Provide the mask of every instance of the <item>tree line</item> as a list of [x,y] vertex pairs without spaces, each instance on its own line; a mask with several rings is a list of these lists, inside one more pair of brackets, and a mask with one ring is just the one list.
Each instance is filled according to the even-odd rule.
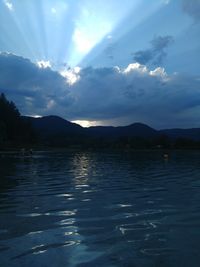
[[0,148],[25,145],[33,143],[35,138],[33,129],[32,128],[30,124],[31,123],[26,122],[21,115],[14,102],[8,100],[3,92],[0,95]]

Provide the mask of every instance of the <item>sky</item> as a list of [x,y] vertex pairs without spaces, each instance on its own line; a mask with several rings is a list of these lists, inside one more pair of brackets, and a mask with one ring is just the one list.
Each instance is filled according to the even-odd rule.
[[172,128],[183,128],[200,127],[200,0],[55,0],[0,0],[0,92],[4,92],[7,98],[15,102],[22,115],[34,116],[57,115],[85,126],[102,125],[126,125],[136,122],[142,122],[157,129]]

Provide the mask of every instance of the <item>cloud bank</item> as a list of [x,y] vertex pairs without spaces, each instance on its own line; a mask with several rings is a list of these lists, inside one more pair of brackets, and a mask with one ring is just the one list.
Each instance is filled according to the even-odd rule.
[[146,64],[150,63],[154,65],[158,65],[162,63],[167,54],[166,52],[166,48],[173,42],[173,37],[171,36],[156,36],[151,42],[151,48],[146,50],[141,50],[134,53],[134,59],[135,61],[140,63],[141,64]]
[[57,72],[53,71],[48,65],[40,62],[35,64],[29,60],[22,57],[18,56],[8,53],[0,53],[0,91],[4,91],[7,96],[12,98],[20,109],[23,114],[35,114],[35,113],[43,115],[54,111],[54,106],[62,105],[63,100],[67,105],[70,98],[68,95],[69,93],[66,86],[66,79]]
[[[12,54],[0,53],[0,91],[4,92],[8,98],[14,101],[23,115],[45,115],[52,114],[59,115],[70,120],[88,120],[121,125],[138,121],[146,123],[158,128],[173,127],[195,127],[199,126],[200,105],[200,77],[188,76],[178,74],[168,75],[163,68],[159,67],[154,70],[150,70],[144,65],[137,63],[130,64],[126,68],[122,69],[118,67],[110,68],[94,68],[90,67],[81,69],[67,69],[60,74],[49,67],[40,67],[27,59]],[[72,76],[74,82],[70,82]]]

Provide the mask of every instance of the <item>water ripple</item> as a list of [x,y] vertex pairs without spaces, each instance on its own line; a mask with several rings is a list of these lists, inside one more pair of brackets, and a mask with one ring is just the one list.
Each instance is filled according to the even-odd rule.
[[174,267],[184,262],[185,266],[199,266],[200,258],[199,254],[200,246],[199,228],[200,214],[199,174],[200,170],[200,153],[189,151],[172,152],[168,162],[163,161],[162,153],[158,151],[137,151],[129,153],[117,152],[56,151],[52,152],[43,151],[36,153],[32,160],[24,160],[10,154],[0,159],[0,169],[3,170],[0,181],[0,256],[3,266],[19,267],[24,266],[67,266],[71,267],[92,266],[138,266],[142,267],[153,266],[167,266]]

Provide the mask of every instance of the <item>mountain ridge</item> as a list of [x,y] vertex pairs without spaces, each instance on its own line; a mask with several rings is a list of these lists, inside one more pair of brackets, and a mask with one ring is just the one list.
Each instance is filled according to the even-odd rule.
[[23,116],[24,119],[30,121],[35,131],[45,137],[46,135],[49,136],[61,134],[62,135],[69,134],[74,135],[85,135],[91,137],[98,137],[119,138],[120,136],[150,138],[165,135],[172,139],[181,138],[185,138],[195,140],[200,140],[200,128],[188,128],[184,129],[180,128],[175,128],[158,130],[151,127],[145,124],[140,122],[136,122],[125,126],[92,126],[85,128],[78,124],[69,121],[61,117],[54,115],[45,116],[36,118],[27,116]]

